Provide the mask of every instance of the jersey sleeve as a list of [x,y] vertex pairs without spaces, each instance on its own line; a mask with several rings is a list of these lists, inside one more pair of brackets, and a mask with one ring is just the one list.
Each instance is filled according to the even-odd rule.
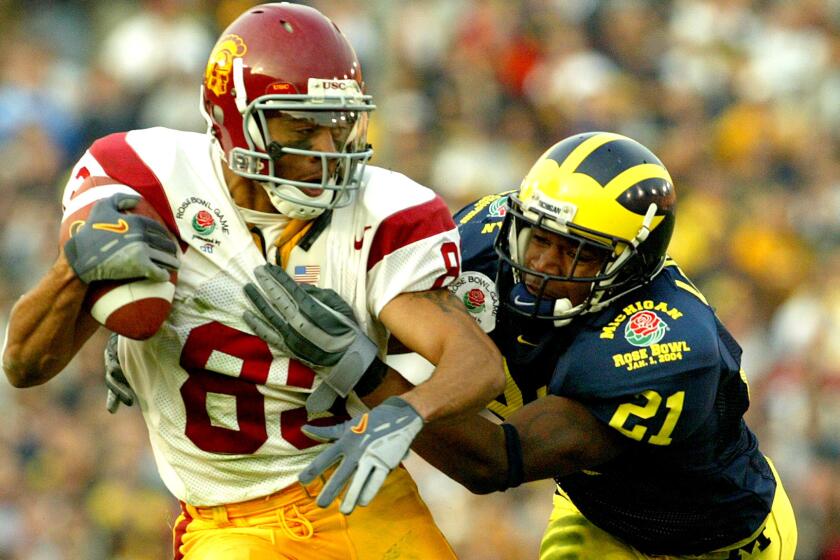
[[595,416],[630,439],[649,444],[663,446],[686,439],[705,423],[713,418],[716,395],[721,376],[722,361],[716,324],[711,309],[683,298],[662,300],[655,297],[645,298],[643,294],[613,313],[604,324],[584,331],[566,353],[561,356],[549,389],[551,393],[568,396],[584,403]]
[[68,216],[80,208],[118,193],[124,193],[143,197],[161,217],[169,230],[180,239],[178,227],[164,188],[156,175],[140,157],[127,141],[127,133],[115,133],[95,141],[75,165],[65,186],[62,198],[63,216]]
[[369,301],[373,315],[378,316],[384,306],[399,294],[445,287],[459,276],[461,263],[458,231],[443,200],[437,194],[426,200],[388,215],[379,224],[373,238],[367,260]]
[[453,217],[459,231],[462,262],[463,271],[479,272],[490,278],[495,278],[498,265],[498,258],[494,249],[494,242],[501,227],[506,212],[508,195],[514,191],[506,191],[501,193],[485,196],[460,210]]

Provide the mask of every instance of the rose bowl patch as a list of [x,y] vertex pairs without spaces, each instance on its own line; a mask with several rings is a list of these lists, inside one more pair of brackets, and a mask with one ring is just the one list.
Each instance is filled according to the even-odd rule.
[[631,315],[624,330],[624,335],[627,341],[631,344],[638,347],[646,347],[656,343],[662,339],[669,328],[666,322],[659,317],[654,311],[644,310],[635,313]]
[[490,332],[495,328],[499,299],[494,282],[487,276],[478,272],[465,271],[448,288],[453,295],[464,304],[465,308],[476,321],[484,332]]

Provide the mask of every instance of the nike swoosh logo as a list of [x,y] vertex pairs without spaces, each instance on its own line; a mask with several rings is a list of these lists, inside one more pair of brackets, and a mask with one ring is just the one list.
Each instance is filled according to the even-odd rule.
[[359,239],[354,239],[354,249],[357,250],[361,250],[363,244],[365,232],[369,229],[371,229],[371,226],[365,226]]
[[520,343],[526,345],[534,347],[538,347],[538,344],[533,343],[524,339],[522,335],[519,335],[516,340]]
[[70,237],[74,236],[80,229],[84,226],[85,222],[84,220],[74,220],[70,225],[68,229]]
[[359,423],[355,426],[351,427],[351,432],[358,434],[362,434],[366,431],[368,420],[368,414],[364,414],[360,419]]
[[94,229],[102,230],[107,231],[118,234],[126,234],[129,230],[129,226],[124,219],[120,219],[116,224],[108,223],[97,223],[90,226]]
[[520,300],[519,296],[518,295],[514,297],[514,302],[516,305],[527,306],[531,306],[535,305],[535,302],[531,301],[532,302],[524,301]]

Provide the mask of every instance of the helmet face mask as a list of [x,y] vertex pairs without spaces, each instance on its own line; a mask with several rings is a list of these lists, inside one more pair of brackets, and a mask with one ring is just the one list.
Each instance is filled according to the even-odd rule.
[[[610,302],[648,282],[661,270],[674,224],[676,200],[671,179],[663,165],[647,148],[628,138],[616,134],[595,132],[573,136],[554,145],[541,156],[523,181],[519,192],[508,197],[508,210],[494,247],[502,262],[498,283],[504,304],[517,314],[537,319],[553,320],[556,326],[566,325],[573,317],[601,309]],[[530,267],[526,261],[526,254],[535,230],[561,237],[571,260],[569,266],[559,275]],[[567,298],[553,299],[551,285],[564,282],[568,291],[575,292],[574,302]],[[576,284],[586,284],[588,289],[568,288]],[[522,294],[535,301],[519,301]]]
[[[210,56],[202,89],[202,111],[208,124],[208,132],[218,140],[225,160],[232,171],[261,185],[279,212],[294,218],[311,219],[328,209],[349,204],[359,186],[363,169],[373,152],[366,140],[368,115],[375,108],[370,95],[365,95],[360,66],[354,51],[347,40],[330,20],[313,8],[295,4],[279,3],[259,5],[242,14],[222,34]],[[305,143],[281,142],[271,136],[270,120],[278,118],[295,119],[310,123],[313,128],[327,128],[333,136],[333,147],[318,149]],[[284,177],[284,163],[298,158],[314,170],[303,177]]]
[[[293,99],[307,96],[268,96],[260,97],[248,106],[243,117],[243,129],[248,148],[234,147],[231,151],[229,164],[232,170],[242,176],[260,182],[272,199],[321,210],[345,206],[353,200],[352,193],[359,188],[359,178],[373,151],[366,143],[367,122],[370,106],[346,99],[334,100],[324,108],[312,109],[303,99]],[[270,119],[278,119],[329,129],[336,149],[332,151],[319,151],[303,145],[285,144],[272,137]],[[316,180],[295,179],[283,175],[280,159],[288,156],[319,159],[320,175]]]

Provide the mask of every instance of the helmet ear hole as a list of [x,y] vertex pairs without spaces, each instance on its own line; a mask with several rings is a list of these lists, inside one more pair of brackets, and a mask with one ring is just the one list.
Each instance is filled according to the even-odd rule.
[[220,125],[224,125],[224,110],[219,106],[214,104],[211,111],[213,119]]

